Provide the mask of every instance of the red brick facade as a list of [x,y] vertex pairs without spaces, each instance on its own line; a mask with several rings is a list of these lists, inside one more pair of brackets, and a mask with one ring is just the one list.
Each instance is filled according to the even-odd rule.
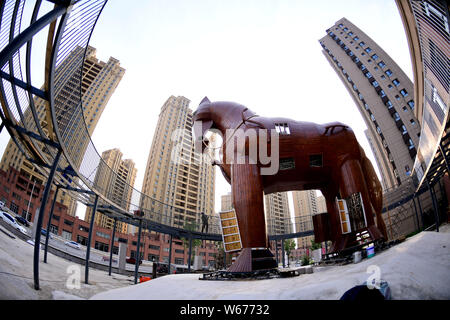
[[[31,192],[33,188],[33,182],[23,176],[13,168],[11,168],[6,172],[0,169],[0,198],[10,210],[32,222],[41,202],[44,186],[37,184],[34,185],[33,195],[30,202]],[[76,241],[86,246],[90,224],[85,221],[67,214],[67,206],[56,202],[51,225],[50,231],[69,240]],[[144,260],[152,261],[152,258],[159,262],[167,262],[169,258],[170,236],[153,232],[143,231],[141,237],[141,254]],[[95,224],[92,236],[91,248],[92,247],[105,252],[105,256],[108,256],[111,243],[112,230],[100,227]],[[174,237],[172,243],[172,249],[171,262],[177,264],[187,264],[189,247],[187,240],[185,245],[182,240]],[[215,260],[218,250],[215,243],[204,240],[202,246],[198,248],[199,254],[203,260],[202,266],[215,265]],[[119,240],[127,243],[127,256],[135,257],[137,242],[137,234],[126,234],[115,232],[114,253],[118,252]],[[46,228],[53,198],[53,192],[51,192],[45,211],[43,222],[43,228]],[[29,201],[30,201],[29,214],[27,216],[27,209]]]

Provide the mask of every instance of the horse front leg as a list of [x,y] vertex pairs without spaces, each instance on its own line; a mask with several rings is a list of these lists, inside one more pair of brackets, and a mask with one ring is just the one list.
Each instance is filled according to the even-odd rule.
[[237,215],[241,238],[243,248],[267,248],[267,239],[264,212],[263,187],[262,180],[258,166],[253,164],[234,164],[231,171],[232,183],[232,190],[234,207]]
[[268,243],[264,213],[263,190],[262,178],[258,166],[253,164],[233,164],[231,169],[233,201],[238,221],[242,245],[242,249],[237,259],[230,267],[227,271],[234,272],[250,272],[259,270],[276,268],[276,261],[273,255],[268,248]]

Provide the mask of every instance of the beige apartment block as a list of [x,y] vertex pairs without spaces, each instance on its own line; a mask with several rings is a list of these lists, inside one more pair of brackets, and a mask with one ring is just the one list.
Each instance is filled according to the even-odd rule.
[[268,234],[271,235],[287,234],[292,232],[292,224],[290,218],[290,213],[288,199],[288,192],[278,192],[264,196],[265,208],[265,214],[267,230]]
[[360,29],[345,18],[342,18],[326,31],[327,35],[320,40],[324,55],[341,80],[353,99],[368,128],[366,135],[374,152],[378,167],[382,177],[382,183],[385,190],[401,185],[404,181],[410,178],[418,146],[420,134],[420,125],[415,116],[414,90],[413,83],[403,71],[382,48]]
[[[161,223],[180,228],[191,225],[201,226],[201,211],[210,217],[214,216],[215,178],[215,169],[211,164],[211,158],[194,152],[194,147],[192,139],[192,111],[189,107],[190,100],[182,96],[171,96],[162,106],[159,116],[148,158],[142,188],[143,195],[140,201],[140,205],[146,217],[152,220],[159,219]],[[213,232],[210,228],[207,232]]]
[[[95,183],[97,190],[100,190],[109,199],[120,207],[128,211],[129,211],[132,194],[137,172],[134,161],[130,159],[122,160],[123,154],[119,149],[111,149],[102,153],[102,159],[105,163],[99,167],[95,177]],[[102,227],[112,229],[114,224],[114,220],[101,213],[96,212],[95,219],[95,223]],[[122,222],[117,222],[116,228],[118,232],[127,233],[127,224]],[[92,215],[92,208],[86,208],[85,220],[90,222]]]
[[233,206],[232,195],[230,191],[228,194],[224,195],[221,196],[221,211],[228,211],[233,209]]
[[[293,191],[294,214],[297,227],[302,230],[295,230],[297,232],[310,229],[312,225],[312,215],[315,215],[319,213],[327,212],[325,198],[322,196],[317,196],[315,190],[307,190],[303,191]],[[306,237],[297,238],[297,244],[298,248],[307,248],[311,246],[311,241],[314,240],[314,236],[308,236]]]
[[[111,97],[125,73],[125,69],[120,66],[120,62],[111,56],[107,62],[100,61],[96,57],[96,48],[88,47],[82,71],[82,79],[80,84],[80,67],[83,62],[83,49],[73,50],[56,68],[55,109],[61,137],[68,152],[73,155],[73,164],[79,168],[87,148],[90,138],[86,133],[86,129],[91,137],[102,113]],[[10,140],[1,159],[0,166],[5,172],[11,166],[39,184],[45,184],[46,180],[22,154],[13,141]],[[45,100],[36,97],[34,101],[37,111],[37,115],[43,127],[51,125],[51,120],[46,113]],[[61,189],[56,200],[68,207],[68,213],[74,217],[76,211],[76,201],[69,196],[65,191]],[[28,108],[24,113],[25,119],[33,116]],[[80,85],[82,96],[82,107],[79,103],[79,95]]]

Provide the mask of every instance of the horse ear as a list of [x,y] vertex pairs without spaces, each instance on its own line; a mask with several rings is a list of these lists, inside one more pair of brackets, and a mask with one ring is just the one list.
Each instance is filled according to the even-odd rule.
[[204,103],[210,103],[210,101],[206,95],[200,103],[200,105]]

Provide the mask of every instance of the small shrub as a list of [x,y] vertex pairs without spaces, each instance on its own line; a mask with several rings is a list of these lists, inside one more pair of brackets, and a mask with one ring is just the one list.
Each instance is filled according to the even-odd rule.
[[308,255],[304,255],[302,258],[301,263],[302,266],[306,266],[311,264],[311,260],[309,256]]

